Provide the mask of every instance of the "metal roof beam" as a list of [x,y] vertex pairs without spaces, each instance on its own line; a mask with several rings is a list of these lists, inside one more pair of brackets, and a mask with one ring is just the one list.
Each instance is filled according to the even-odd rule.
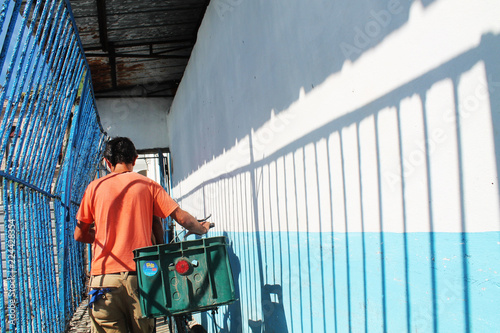
[[98,21],[99,27],[99,36],[101,45],[104,52],[108,51],[108,46],[109,48],[108,41],[109,43],[108,38],[107,30],[108,32],[107,23],[106,4],[106,0],[96,0],[97,6]]
[[[121,86],[113,89],[113,88],[109,89],[105,89],[95,93],[97,97],[108,97],[112,95],[110,93],[121,91],[125,91],[138,87],[142,87],[148,93],[150,92],[141,84],[133,84],[135,85]],[[158,84],[161,88],[154,91],[155,93],[168,90],[171,89],[177,89],[179,82],[178,80],[169,80],[167,81],[159,82]],[[125,96],[121,95],[119,96],[123,97]]]
[[109,43],[109,62],[111,73],[111,78],[113,90],[117,88],[117,77],[116,62],[116,58],[115,49],[113,43]]
[[[156,45],[176,44],[179,43],[189,43],[192,48],[193,44],[194,46],[192,38],[182,38],[182,39],[160,40],[151,40],[139,42],[131,42],[127,43],[115,42],[115,48],[116,48],[138,47],[143,46],[150,46],[151,44]],[[96,51],[102,49],[99,47],[87,47],[86,46],[85,51]]]
[[152,51],[153,47],[153,45],[152,43],[150,50],[151,48],[151,54],[159,55],[163,54],[177,51],[181,50],[192,49],[193,46],[192,45],[186,46],[175,47],[162,51],[158,52],[154,52]]
[[151,54],[132,54],[118,53],[114,53],[110,52],[110,53],[103,54],[95,53],[86,53],[86,57],[101,57],[112,58],[140,58],[161,59],[189,59],[189,55],[173,55]]

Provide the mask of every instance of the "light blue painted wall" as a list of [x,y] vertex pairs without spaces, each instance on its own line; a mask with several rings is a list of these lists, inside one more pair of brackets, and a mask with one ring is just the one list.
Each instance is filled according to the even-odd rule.
[[[455,233],[415,233],[406,235],[394,233],[289,233],[227,234],[233,242],[230,248],[230,256],[235,280],[240,297],[238,302],[221,311],[219,324],[224,331],[237,332],[247,326],[261,327],[265,332],[430,332],[434,330],[444,332],[495,332],[498,324],[496,303],[500,294],[498,282],[490,279],[493,271],[498,271],[500,259],[498,248],[499,233],[479,233],[466,236],[468,251],[465,260],[458,256],[463,250],[463,236]],[[253,321],[249,310],[257,308],[256,300],[260,300],[264,319],[262,323]],[[470,312],[468,317],[462,316],[465,311]],[[256,250],[259,244],[264,251]]]
[[[496,332],[500,322],[498,318],[500,222],[498,171],[500,158],[500,65],[496,56],[500,51],[500,7],[489,1],[450,0],[400,1],[246,1],[212,0],[199,32],[196,45],[167,119],[173,167],[173,194],[183,208],[200,217],[211,214],[217,226],[212,235],[227,235],[231,242],[233,268],[240,301],[220,310],[215,319],[225,332]],[[208,314],[199,317],[209,328],[214,323]]]

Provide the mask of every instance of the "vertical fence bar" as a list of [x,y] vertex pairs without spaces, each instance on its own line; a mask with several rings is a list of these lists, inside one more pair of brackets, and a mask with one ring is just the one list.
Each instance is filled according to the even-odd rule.
[[10,41],[13,35],[21,5],[21,1],[16,1],[14,4],[14,8],[12,14],[11,13],[8,29],[6,35],[0,54],[0,68],[2,68],[7,57],[7,53],[10,45]]
[[18,287],[18,299],[17,299],[19,310],[18,323],[21,328],[21,332],[25,332],[25,328],[19,324],[26,322],[26,311],[25,307],[26,301],[24,295],[25,286],[24,285],[24,267],[23,260],[24,262],[23,236],[22,238],[23,229],[22,220],[20,216],[20,207],[22,206],[22,202],[19,199],[20,195],[19,186],[15,186],[16,184],[12,182],[11,185],[13,187],[12,191],[14,199],[13,211],[17,229],[17,235],[18,241],[16,245],[17,260],[16,265],[16,275]]
[[[74,36],[71,36],[70,41],[64,41],[65,46],[63,52],[59,55],[58,53],[58,59],[57,70],[54,76],[50,75],[48,87],[50,88],[46,92],[48,101],[49,100],[53,102],[46,105],[47,113],[49,116],[46,120],[47,126],[45,127],[46,133],[41,134],[42,141],[40,153],[37,158],[35,165],[38,165],[37,161],[46,160],[46,156],[45,156],[50,149],[51,143],[56,136],[52,133],[57,126],[54,122],[56,121],[63,110],[60,110],[59,104],[61,96],[61,84],[66,83],[66,77],[72,54],[73,53],[69,47],[73,44]],[[43,182],[46,180],[45,175],[47,165],[41,164],[41,167],[36,170],[35,174],[35,178]],[[60,112],[54,112],[54,109],[58,110]]]
[[[21,28],[18,35],[14,49],[12,52],[12,56],[6,76],[7,81],[7,85],[3,89],[0,99],[2,105],[8,90],[9,85],[10,81],[10,76],[13,70],[15,63],[18,59],[18,54],[19,48],[24,37],[24,30],[28,17],[24,16],[21,23]],[[24,45],[19,60],[22,64],[25,59],[25,51],[31,36],[29,32],[27,36],[27,41]],[[8,117],[4,116],[1,128],[0,126],[1,133],[0,137],[4,137],[7,131],[6,131],[8,127],[4,125]],[[15,75],[12,92],[16,91],[21,65]],[[32,5],[32,1],[29,1],[26,6],[25,11],[29,13]],[[6,45],[4,42],[4,49]],[[31,29],[28,31],[31,32]]]
[[[49,165],[40,163],[42,161],[48,160],[46,155],[50,150],[53,141],[57,139],[57,135],[53,132],[55,129],[60,116],[63,111],[59,107],[60,92],[59,85],[65,82],[64,77],[66,68],[68,65],[68,59],[66,54],[64,61],[59,61],[56,68],[56,73],[53,75],[49,75],[47,88],[46,93],[46,98],[51,103],[46,103],[44,112],[42,113],[49,115],[45,120],[46,126],[43,127],[44,131],[39,134],[41,142],[39,150],[35,160],[35,166],[41,166],[34,170],[33,177],[40,182],[39,186],[44,189],[48,190],[41,184],[46,182],[47,170],[46,170]],[[63,58],[58,55],[59,59]],[[66,46],[64,52],[67,51]]]
[[[5,21],[5,19],[7,16],[8,9],[11,2],[12,1],[6,0],[4,0],[2,4],[2,7],[0,11],[0,34],[1,34],[3,30],[3,26]],[[4,327],[3,325],[2,327]]]
[[[65,158],[65,163],[62,170],[62,178],[63,182],[61,188],[61,202],[64,207],[66,207],[65,212],[60,218],[65,221],[69,222],[69,216],[71,201],[71,186],[72,180],[71,178],[75,155],[74,155],[73,151],[76,147],[75,140],[75,132],[78,132],[79,126],[79,121],[82,110],[82,108],[78,107],[75,110],[73,121],[73,125],[71,129],[68,141],[67,158]],[[58,247],[59,250],[58,257],[59,262],[65,263],[66,255],[65,251],[67,240],[65,236],[65,224],[61,223],[58,227],[58,231],[60,235]],[[61,311],[65,311],[66,307],[66,299],[67,289],[66,284],[63,280],[59,287],[60,303]],[[66,274],[66,264],[60,264],[60,271],[63,276]],[[85,85],[82,95],[86,94],[87,85]]]
[[[8,138],[11,128],[12,123],[14,120],[15,112],[14,105],[13,101],[15,92],[19,92],[16,86],[14,84],[8,97],[7,105],[4,104],[5,98],[9,90],[11,74],[15,65],[17,56],[17,46],[14,51],[15,52],[11,53],[9,68],[7,72],[6,79],[6,84],[4,85],[4,89],[0,98],[0,103],[2,103],[2,106],[6,106],[6,110],[4,112],[4,116],[2,122],[0,126],[0,130],[2,141],[2,151],[4,151]],[[14,83],[17,83],[17,76],[14,81]],[[45,7],[43,12],[46,13]],[[5,43],[4,46],[5,49]]]
[[[7,238],[6,253],[7,289],[8,291],[7,311],[8,321],[6,326],[9,327],[9,331],[13,331],[16,321],[17,305],[16,307],[17,294],[18,294],[15,271],[15,264],[17,259],[16,250],[17,243],[14,217],[11,217],[10,204],[5,207],[4,221],[6,240]],[[13,202],[12,187],[10,192],[5,189],[12,186],[12,182],[4,179],[3,190],[4,188],[4,202]]]
[[[30,53],[30,64],[33,59],[36,60],[32,66],[25,68],[26,71],[32,68],[33,72],[30,75],[29,91],[31,99],[28,113],[32,114],[34,118],[30,123],[26,130],[28,135],[27,141],[23,146],[21,165],[27,166],[20,171],[24,174],[20,177],[24,178],[32,173],[32,168],[34,164],[33,160],[27,162],[26,158],[31,157],[35,147],[37,147],[36,134],[39,128],[41,128],[40,120],[43,115],[41,107],[44,103],[44,90],[47,82],[45,80],[40,83],[47,68],[51,69],[52,61],[47,62],[47,55],[40,48],[34,46]],[[46,3],[42,11],[39,26],[38,24],[35,40],[35,45],[44,45],[48,34],[47,23],[43,21],[47,19],[50,4]],[[33,13],[35,18],[36,13]],[[39,68],[39,63],[42,66]],[[47,42],[50,44],[50,40]]]
[[[32,127],[30,120],[32,119],[33,107],[37,98],[36,93],[32,91],[36,75],[43,70],[37,71],[39,57],[37,57],[33,66],[33,59],[36,49],[33,45],[29,46],[31,44],[36,44],[40,37],[41,31],[41,25],[38,25],[36,34],[31,43],[36,23],[31,23],[28,34],[29,37],[25,43],[21,58],[22,59],[18,69],[18,73],[22,71],[22,76],[20,82],[20,87],[25,87],[26,94],[23,100],[18,121],[22,125],[16,127],[15,139],[20,135],[21,136],[19,141],[18,156],[16,156],[16,161],[19,161],[19,156],[23,157],[18,164],[22,165],[27,154],[26,150],[29,145],[25,144],[25,140],[29,140],[31,132],[28,129],[28,123]],[[33,21],[37,17],[40,10],[40,1],[37,1],[32,17]],[[23,168],[18,168],[16,176],[20,176],[19,172],[26,170]],[[25,59],[26,54],[29,50],[29,54],[27,59]],[[30,72],[30,68],[34,69]]]
[[[6,333],[6,329],[7,325],[6,320],[6,313],[5,300],[4,302],[5,296],[4,281],[3,268],[2,259],[0,255],[0,282],[1,280],[0,287],[0,333]],[[4,214],[4,233],[5,237],[4,240],[7,245],[8,239],[7,234],[5,228],[5,211]],[[6,245],[4,247],[1,241],[0,242],[0,253],[3,253],[4,248],[6,253]]]

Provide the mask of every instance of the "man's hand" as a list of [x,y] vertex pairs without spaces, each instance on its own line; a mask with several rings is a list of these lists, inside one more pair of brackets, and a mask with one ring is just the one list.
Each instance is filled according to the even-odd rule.
[[[206,222],[198,222],[202,227],[206,229],[206,231],[202,234],[206,234],[210,228],[212,223],[204,221]],[[192,234],[196,234],[194,232],[188,231],[184,237],[187,237]]]

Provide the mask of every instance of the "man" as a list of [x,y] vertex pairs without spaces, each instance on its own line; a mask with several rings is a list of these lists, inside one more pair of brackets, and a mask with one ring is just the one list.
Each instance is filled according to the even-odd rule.
[[210,226],[209,222],[199,223],[192,215],[181,209],[178,205],[159,184],[133,171],[137,155],[136,149],[129,138],[117,137],[108,142],[103,155],[111,173],[90,183],[86,190],[76,217],[78,221],[75,230],[74,236],[77,241],[93,244],[93,253],[90,284],[92,294],[90,314],[93,332],[153,332],[154,320],[142,318],[137,290],[137,277],[133,251],[135,249],[152,245],[153,216],[163,218],[170,216],[188,230],[188,234],[206,234]]

